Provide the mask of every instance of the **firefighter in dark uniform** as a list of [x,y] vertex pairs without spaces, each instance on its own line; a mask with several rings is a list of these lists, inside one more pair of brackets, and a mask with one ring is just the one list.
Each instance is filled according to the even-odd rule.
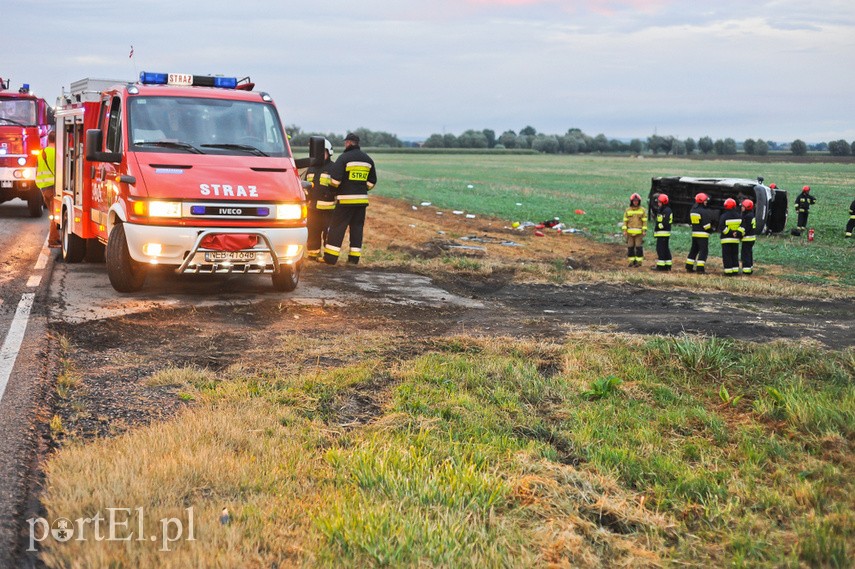
[[854,199],[849,208],[849,219],[845,231],[845,237],[850,239],[853,235],[853,231],[855,231],[855,201]]
[[750,276],[753,272],[753,247],[756,240],[756,220],[753,201],[749,199],[745,199],[741,202],[743,235],[741,241],[741,254],[742,274]]
[[724,203],[724,211],[719,221],[721,246],[722,250],[722,258],[725,276],[739,276],[739,247],[743,231],[742,226],[742,214],[737,208],[737,204],[736,200],[732,198],[727,198]]
[[325,160],[323,165],[310,171],[308,178],[310,185],[307,191],[308,210],[307,227],[307,257],[316,260],[320,259],[323,246],[326,241],[328,230],[335,204],[335,192],[331,186],[329,172],[332,165],[333,148],[329,140],[325,140]]
[[716,230],[717,216],[708,206],[710,198],[704,193],[700,193],[695,196],[695,203],[690,212],[690,218],[692,230],[692,241],[686,264],[687,272],[704,273],[706,260],[708,255],[709,239],[710,234]]
[[801,194],[795,199],[795,209],[798,215],[797,220],[797,229],[791,234],[795,235],[799,235],[804,231],[807,226],[810,206],[816,202],[816,198],[810,194],[810,186],[805,185],[803,188]]
[[673,221],[673,214],[669,205],[669,199],[667,195],[659,193],[654,204],[655,222],[654,237],[656,241],[657,262],[654,270],[663,271],[670,271],[672,267],[672,255],[670,249],[670,242],[671,228]]
[[324,263],[335,264],[339,258],[345,233],[349,230],[349,243],[348,264],[356,264],[360,261],[366,211],[368,204],[368,191],[374,187],[377,179],[374,160],[359,147],[360,138],[355,134],[350,132],[345,139],[345,149],[330,169],[330,185],[336,189],[336,205],[331,220],[326,243],[324,247]]

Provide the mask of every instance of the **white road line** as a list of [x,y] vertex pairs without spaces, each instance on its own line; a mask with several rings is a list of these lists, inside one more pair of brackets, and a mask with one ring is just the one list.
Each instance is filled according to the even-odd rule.
[[26,283],[26,287],[31,288],[33,288],[38,287],[41,281],[41,275],[31,275]]
[[2,401],[3,396],[14,366],[24,337],[35,295],[35,293],[24,293],[19,303],[3,345],[0,349],[0,401]]
[[34,267],[35,270],[42,270],[46,268],[48,262],[50,257],[50,251],[52,250],[45,245],[42,249],[40,254]]

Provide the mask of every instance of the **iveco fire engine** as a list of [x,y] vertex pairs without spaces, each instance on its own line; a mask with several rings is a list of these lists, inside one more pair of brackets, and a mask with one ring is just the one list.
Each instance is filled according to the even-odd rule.
[[[109,281],[118,292],[132,292],[142,288],[148,269],[165,265],[180,273],[270,273],[275,289],[289,291],[297,286],[306,240],[306,207],[297,168],[290,146],[272,98],[265,92],[254,92],[248,78],[141,72],[138,83],[86,79],[73,83],[57,103],[57,194],[51,211],[62,235],[62,258],[72,263],[91,257],[105,256]],[[311,154],[323,157],[323,138],[312,140]]]
[[0,203],[17,198],[27,201],[31,217],[40,217],[42,213],[43,199],[42,194],[36,185],[36,179],[38,156],[46,145],[50,127],[53,121],[52,110],[44,100],[30,93],[29,85],[25,84],[16,92],[9,91],[9,80],[0,79]]

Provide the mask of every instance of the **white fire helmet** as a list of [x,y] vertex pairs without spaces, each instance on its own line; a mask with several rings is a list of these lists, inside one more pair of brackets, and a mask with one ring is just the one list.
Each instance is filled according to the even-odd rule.
[[327,139],[325,137],[324,141],[324,145],[326,150],[329,154],[331,157],[334,153],[333,148],[331,142]]

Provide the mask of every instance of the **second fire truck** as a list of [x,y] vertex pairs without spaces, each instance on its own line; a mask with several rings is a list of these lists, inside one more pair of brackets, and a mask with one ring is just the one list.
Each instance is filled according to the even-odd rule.
[[43,200],[42,194],[36,184],[38,156],[46,145],[49,131],[53,121],[52,110],[43,99],[37,97],[30,92],[29,85],[25,84],[16,91],[9,90],[10,80],[0,78],[0,202],[10,201],[17,198],[27,202],[30,216],[39,218],[42,214]]

